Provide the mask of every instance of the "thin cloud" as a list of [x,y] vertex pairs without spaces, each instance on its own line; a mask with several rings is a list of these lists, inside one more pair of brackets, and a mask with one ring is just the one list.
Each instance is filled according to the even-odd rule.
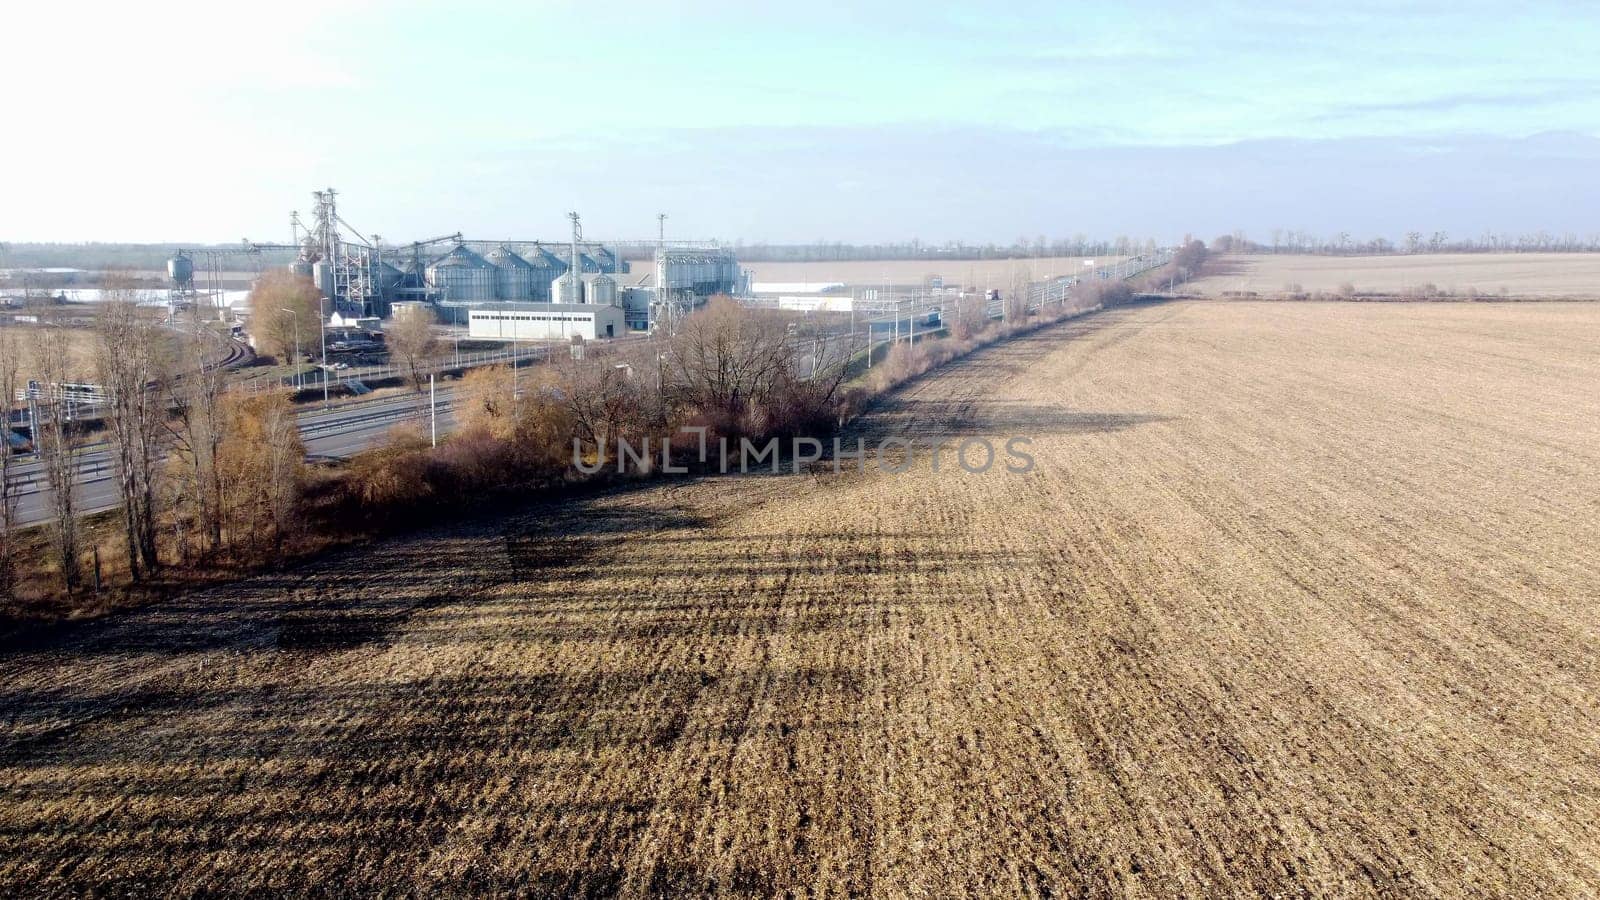
[[1333,122],[1364,118],[1375,114],[1438,113],[1524,107],[1530,105],[1594,100],[1600,90],[1600,82],[1575,82],[1567,85],[1544,87],[1530,87],[1519,90],[1497,91],[1461,92],[1409,99],[1371,102],[1347,103],[1308,118],[1314,122]]

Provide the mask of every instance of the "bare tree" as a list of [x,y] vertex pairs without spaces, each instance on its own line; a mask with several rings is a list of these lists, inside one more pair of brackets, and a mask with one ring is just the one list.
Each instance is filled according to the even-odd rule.
[[1009,324],[1021,323],[1027,316],[1028,293],[1030,288],[1031,276],[1027,266],[1017,266],[1013,268],[1010,289],[1004,301],[1003,308],[1004,320]]
[[498,438],[507,438],[515,432],[517,419],[513,380],[509,367],[496,365],[473,368],[464,375],[456,389],[458,399],[454,411],[454,417],[461,431],[483,430]]
[[13,329],[0,326],[0,397],[4,397],[0,408],[5,412],[4,441],[0,448],[0,603],[10,604],[16,597],[17,576],[12,534],[16,527],[17,488],[13,483],[13,465],[11,415],[21,381],[20,345]]
[[432,311],[425,306],[402,307],[385,333],[385,339],[392,358],[397,357],[406,368],[414,389],[420,392],[422,388],[422,364],[437,348],[437,339],[433,331],[434,319]]
[[[170,428],[177,449],[176,460],[179,476],[174,485],[180,503],[190,508],[207,550],[215,552],[222,548],[223,512],[222,508],[223,486],[218,457],[226,432],[226,422],[222,407],[226,371],[213,363],[222,338],[200,316],[197,310],[185,323],[179,342],[178,355],[184,374],[170,382],[170,401],[174,413]],[[180,515],[180,552],[187,559],[187,531]]]
[[768,401],[795,371],[795,354],[788,340],[787,319],[772,312],[743,309],[731,298],[719,297],[683,322],[666,349],[664,392],[671,403],[707,418],[721,434],[732,435],[746,432],[746,417],[752,406]]
[[297,342],[302,350],[312,345],[308,342],[316,335],[321,313],[321,292],[309,278],[284,270],[274,270],[263,274],[250,293],[251,318],[250,327],[260,350],[282,360],[288,359],[295,351]]
[[82,581],[76,501],[78,442],[75,423],[71,420],[73,405],[69,391],[71,348],[66,332],[57,328],[46,328],[36,342],[35,367],[41,395],[34,401],[37,418],[34,422],[36,451],[50,488],[52,548],[59,564],[64,587],[68,594],[77,593]]
[[165,418],[164,401],[168,367],[166,336],[160,325],[140,312],[129,280],[113,276],[96,324],[95,366],[98,380],[107,400],[103,416],[110,430],[115,457],[130,573],[134,581],[160,565],[156,539],[156,502],[159,477],[160,440]]
[[580,440],[595,449],[600,463],[607,461],[607,451],[619,436],[623,436],[642,425],[646,416],[647,403],[641,393],[641,386],[632,366],[618,364],[609,358],[589,357],[584,359],[568,359],[557,362],[557,383],[547,395],[559,397],[566,409],[573,434]]

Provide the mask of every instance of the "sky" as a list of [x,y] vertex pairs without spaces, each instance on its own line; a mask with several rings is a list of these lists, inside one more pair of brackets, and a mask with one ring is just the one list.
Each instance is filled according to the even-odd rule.
[[1238,231],[1263,239],[1271,229],[1395,237],[1406,231],[1600,233],[1600,5],[1580,3],[1345,2],[889,3],[614,2],[432,3],[285,0],[268,6],[156,1],[138,4],[24,3],[4,14],[14,39],[0,62],[7,98],[0,152],[0,241],[287,241],[290,210],[309,211],[311,190],[336,186],[349,224],[399,242],[461,230],[474,239],[560,237],[574,208],[592,239],[653,238],[657,212],[667,212],[669,237],[778,242],[978,241],[1125,235],[1165,240]]

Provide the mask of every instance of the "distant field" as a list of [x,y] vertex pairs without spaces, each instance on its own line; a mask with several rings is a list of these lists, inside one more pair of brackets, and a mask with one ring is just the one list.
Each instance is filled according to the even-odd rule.
[[1507,253],[1503,254],[1440,254],[1345,257],[1298,255],[1226,256],[1212,262],[1213,275],[1192,282],[1188,289],[1215,296],[1230,292],[1255,292],[1264,296],[1282,294],[1295,284],[1303,292],[1337,292],[1342,284],[1350,282],[1358,293],[1399,294],[1416,291],[1426,283],[1457,296],[1475,290],[1478,294],[1523,297],[1592,299],[1600,296],[1600,254],[1564,253]]
[[[25,377],[33,377],[39,370],[36,354],[42,349],[41,339],[47,328],[63,333],[67,337],[69,360],[66,374],[69,378],[81,381],[95,381],[95,354],[98,340],[94,327],[93,307],[55,307],[45,310],[46,319],[55,322],[54,326],[26,324],[8,326],[18,335],[23,355],[22,363]],[[170,343],[171,337],[165,332],[161,332],[169,340],[169,352],[176,352],[176,345]]]
[[[837,281],[852,285],[901,284],[920,282],[927,274],[939,275],[948,283],[1001,287],[1009,285],[1015,271],[1026,270],[1031,280],[1074,273],[1083,267],[1084,257],[1053,257],[1040,259],[850,261],[789,262],[744,262],[743,267],[752,271],[755,282],[818,282]],[[1123,258],[1116,256],[1092,257],[1098,263],[1114,263]]]

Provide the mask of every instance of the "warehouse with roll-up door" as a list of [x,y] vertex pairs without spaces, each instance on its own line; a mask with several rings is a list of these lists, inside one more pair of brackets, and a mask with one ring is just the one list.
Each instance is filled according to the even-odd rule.
[[622,307],[601,304],[515,303],[497,303],[468,310],[468,332],[471,339],[498,340],[558,340],[578,336],[588,339],[623,337],[628,331]]

